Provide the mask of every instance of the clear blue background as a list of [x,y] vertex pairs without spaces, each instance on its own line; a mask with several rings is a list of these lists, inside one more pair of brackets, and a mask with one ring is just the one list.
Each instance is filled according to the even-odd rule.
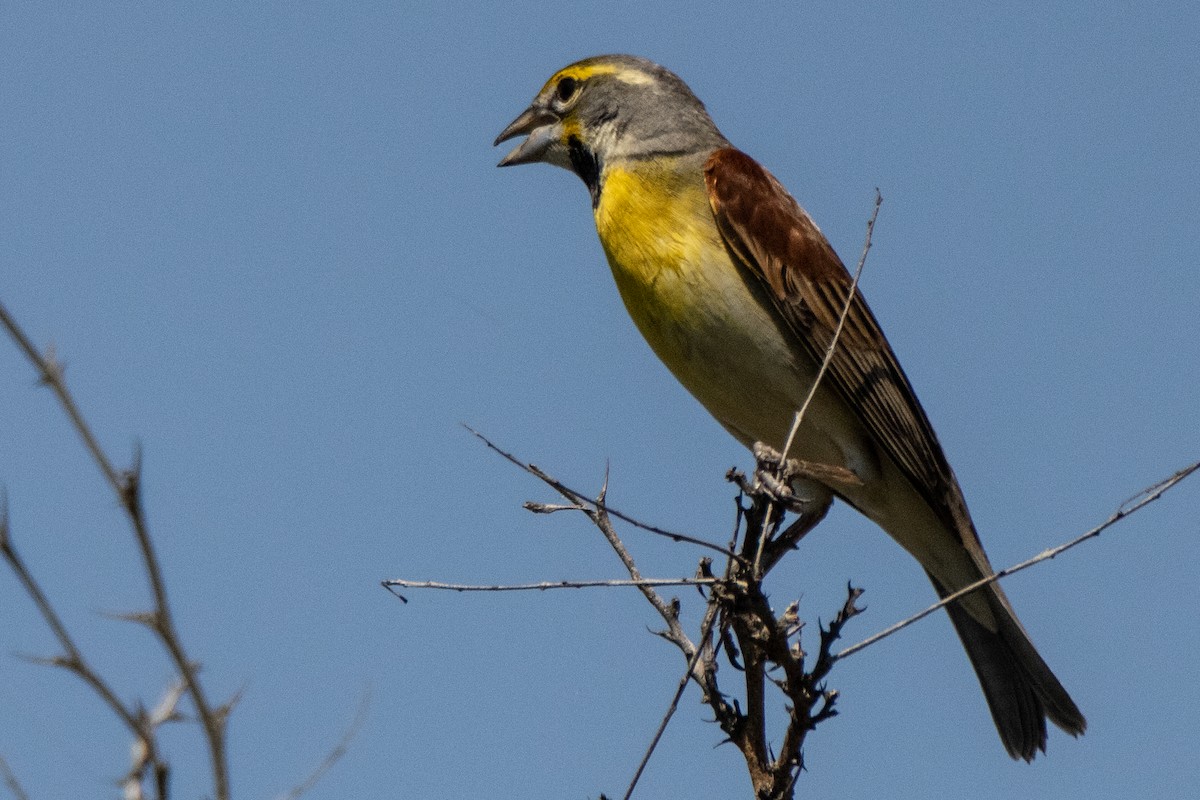
[[[371,714],[348,754],[311,796],[587,798],[621,793],[684,665],[676,651],[646,631],[660,622],[633,591],[506,595],[411,594],[405,606],[378,586],[387,577],[493,582],[621,576],[619,564],[582,518],[529,516],[519,504],[554,496],[482,447],[459,426],[465,422],[580,488],[595,491],[611,465],[611,503],[655,523],[720,539],[732,525],[733,494],[722,473],[749,458],[657,364],[625,315],[607,272],[578,179],[545,166],[498,171],[492,141],[556,68],[590,54],[631,51],[664,63],[689,81],[728,137],[779,175],[849,262],[856,261],[876,186],[885,200],[863,286],[942,438],[994,563],[1013,563],[1102,521],[1121,500],[1200,455],[1197,229],[1200,143],[1200,9],[1194,3],[812,4],[355,4],[7,4],[0,13],[0,296],[40,345],[53,344],[101,441],[123,464],[143,444],[147,508],[186,640],[215,696],[242,695],[228,731],[235,795],[270,798],[301,780],[337,740],[369,686]],[[1027,627],[1090,720],[1084,739],[1052,734],[1048,756],[1027,767],[1005,757],[959,643],[941,614],[837,667],[842,714],[811,737],[800,794],[815,797],[1183,797],[1197,794],[1199,486],[1191,483],[1084,548],[1005,583]],[[15,538],[89,652],[126,697],[154,701],[172,674],[143,631],[103,616],[147,605],[123,516],[31,369],[7,343],[0,347],[0,470]],[[54,653],[54,644],[9,573],[0,586],[0,750],[35,797],[115,796],[129,737],[76,679],[10,655]],[[874,527],[841,508],[779,573],[771,588],[780,608],[796,597],[811,623],[834,612],[847,579],[868,589],[854,641],[924,606],[933,596],[919,567]],[[645,778],[639,797],[748,797],[744,767],[690,691]],[[211,793],[197,731],[180,725],[166,733],[179,798]],[[629,531],[628,540],[648,575],[691,575],[698,552]]]

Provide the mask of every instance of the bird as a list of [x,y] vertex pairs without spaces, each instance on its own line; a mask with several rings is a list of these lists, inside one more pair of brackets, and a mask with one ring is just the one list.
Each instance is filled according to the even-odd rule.
[[[701,101],[678,75],[650,60],[630,55],[602,55],[581,60],[554,72],[527,108],[497,136],[494,145],[524,137],[497,165],[502,167],[540,162],[568,169],[585,183],[602,248],[627,311],[658,358],[722,426],[742,444],[780,446],[815,381],[844,310],[845,323],[797,433],[792,452],[801,459],[850,471],[855,481],[799,479],[795,488],[815,509],[826,509],[836,496],[874,522],[919,562],[941,597],[993,574],[959,485],[932,426],[881,327],[839,257],[815,223],[771,173],[724,138]],[[1003,744],[1010,757],[1030,761],[1047,746],[1047,719],[1074,737],[1085,732],[1086,719],[1037,650],[997,581],[945,606],[977,677]]]

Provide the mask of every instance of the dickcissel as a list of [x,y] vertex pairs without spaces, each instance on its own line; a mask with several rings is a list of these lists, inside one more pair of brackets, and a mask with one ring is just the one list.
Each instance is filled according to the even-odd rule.
[[[747,446],[760,441],[779,448],[813,383],[852,286],[850,275],[814,222],[768,171],[728,143],[690,88],[675,74],[648,60],[623,54],[585,59],[555,72],[527,109],[500,133],[495,143],[526,135],[499,166],[544,162],[573,171],[587,186],[599,237],[625,306],[648,343],[676,377],[734,437]],[[879,525],[920,563],[941,596],[993,574],[960,489],[931,425],[880,326],[861,295],[856,291],[828,370],[812,399],[792,450],[795,458],[848,468],[862,483],[809,482],[801,488],[818,508],[838,496]],[[1073,736],[1085,731],[1085,718],[1033,645],[998,583],[993,583],[946,607],[981,685],[1003,743],[1011,757],[1031,760],[1046,744],[1046,718]]]

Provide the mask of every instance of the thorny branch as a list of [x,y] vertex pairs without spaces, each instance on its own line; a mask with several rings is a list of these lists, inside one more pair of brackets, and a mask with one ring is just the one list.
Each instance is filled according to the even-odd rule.
[[148,715],[138,708],[121,701],[109,684],[87,661],[47,596],[16,549],[9,528],[6,503],[0,497],[0,554],[18,579],[58,642],[64,654],[53,657],[29,657],[30,661],[64,669],[80,678],[124,724],[134,737],[134,765],[122,784],[127,790],[126,795],[130,796],[132,779],[137,781],[139,798],[142,781],[149,775],[153,777],[154,797],[165,800],[168,796],[169,766],[161,756],[157,742],[157,728],[173,718],[169,715],[159,718],[155,715]]
[[[1,303],[0,322],[37,371],[40,383],[51,389],[128,517],[153,599],[153,609],[148,613],[129,615],[128,619],[143,623],[152,631],[172,661],[191,700],[208,743],[216,800],[229,800],[228,764],[225,751],[225,720],[230,710],[230,705],[215,706],[208,698],[199,679],[199,666],[186,652],[172,614],[162,571],[146,521],[141,497],[140,452],[136,452],[133,465],[129,470],[119,471],[101,447],[65,383],[63,368],[51,348],[40,352]],[[20,561],[6,535],[3,553],[66,651],[66,655],[49,662],[71,670],[91,686],[133,732],[140,746],[146,748],[145,763],[154,766],[156,797],[167,798],[167,768],[158,755],[153,740],[153,726],[143,713],[122,706],[107,686],[84,662],[44,596]]]
[[[824,480],[854,480],[834,469],[783,459],[767,447],[756,448],[759,464],[752,478],[732,470],[727,478],[739,487],[738,527],[730,544],[722,550],[728,553],[723,575],[715,576],[709,559],[702,559],[694,583],[709,587],[699,638],[694,642],[681,627],[679,600],[665,600],[654,588],[664,583],[643,578],[630,552],[613,527],[606,502],[607,482],[595,500],[588,500],[547,473],[508,454],[477,433],[486,444],[572,502],[568,508],[587,515],[616,552],[631,580],[621,585],[636,585],[667,625],[658,635],[677,646],[688,663],[667,711],[624,796],[629,799],[688,682],[696,682],[724,735],[744,754],[757,799],[787,800],[793,796],[794,781],[803,765],[802,748],[807,733],[835,714],[836,692],[826,689],[823,682],[833,664],[831,649],[846,622],[861,610],[855,604],[862,591],[848,586],[847,600],[827,629],[821,629],[817,657],[810,662],[798,639],[801,630],[795,602],[780,616],[773,611],[763,588],[764,575],[826,514],[828,504],[810,506],[791,495],[790,478],[820,470]],[[770,685],[780,691],[790,713],[777,755],[770,750],[765,709]],[[745,705],[721,689],[717,677],[720,654],[743,675]],[[800,518],[784,528],[786,511],[797,511]],[[541,511],[543,504],[525,504]]]
[[[728,546],[725,572],[717,577],[708,558],[701,559],[696,579],[678,584],[707,586],[706,611],[695,642],[682,630],[678,600],[664,600],[654,589],[677,581],[642,578],[626,546],[613,529],[606,507],[606,487],[595,501],[584,500],[546,472],[509,455],[476,433],[487,445],[564,496],[574,497],[570,509],[586,514],[602,532],[632,577],[615,585],[637,585],[669,627],[657,634],[676,645],[688,663],[666,712],[623,797],[629,800],[689,681],[697,684],[719,727],[743,754],[758,800],[793,800],[796,780],[804,765],[803,746],[807,733],[836,714],[837,692],[826,688],[825,681],[835,663],[933,612],[962,594],[1057,555],[1089,539],[1156,500],[1180,482],[1200,470],[1200,463],[1192,464],[1130,498],[1102,523],[1079,537],[972,585],[901,623],[838,653],[833,650],[847,622],[863,610],[856,604],[863,590],[848,585],[846,601],[827,627],[820,628],[815,659],[803,650],[798,637],[803,628],[795,601],[776,616],[763,589],[762,579],[823,518],[827,507],[807,507],[795,499],[782,475],[802,474],[814,466],[781,460],[779,454],[761,445],[755,448],[757,467],[752,478],[732,469],[727,478],[739,487],[738,529]],[[789,719],[775,754],[768,744],[765,711],[769,684],[783,694]],[[721,656],[743,676],[745,705],[723,691],[717,680],[717,658]],[[552,582],[512,587],[437,586],[461,590],[540,589],[560,585]],[[782,524],[788,511],[798,512],[798,518],[786,527]],[[761,551],[758,573],[750,555]],[[419,588],[419,582],[404,582],[409,588]],[[541,504],[525,504],[539,511]]]
[[[827,690],[822,683],[832,664],[830,650],[845,623],[860,611],[855,603],[862,591],[849,586],[847,601],[828,629],[822,629],[815,666],[806,669],[807,655],[801,645],[797,603],[792,603],[780,616],[775,613],[764,591],[762,565],[773,566],[779,559],[773,554],[790,548],[824,516],[827,507],[804,508],[769,476],[777,477],[777,456],[764,449],[753,480],[735,471],[728,478],[743,488],[739,506],[741,560],[729,559],[722,580],[714,584],[708,598],[698,658],[690,660],[687,676],[701,686],[703,697],[725,735],[743,753],[756,798],[791,799],[796,776],[803,765],[802,749],[805,736],[819,723],[835,715],[836,692]],[[769,745],[766,712],[769,684],[781,692],[789,713],[778,754],[773,754]],[[721,690],[717,680],[718,656],[723,651],[727,662],[742,673],[744,706]],[[789,507],[800,511],[800,520],[785,529],[780,526]],[[624,794],[627,800],[634,791],[641,767]],[[751,555],[771,553],[756,566]],[[653,748],[653,743],[643,760],[643,766]],[[702,574],[710,568],[702,563]]]

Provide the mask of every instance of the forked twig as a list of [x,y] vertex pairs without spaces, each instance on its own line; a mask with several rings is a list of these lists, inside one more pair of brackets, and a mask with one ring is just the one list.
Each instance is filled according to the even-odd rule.
[[[484,443],[487,447],[518,467],[546,483],[553,489],[574,502],[592,507],[597,510],[602,510],[610,516],[615,517],[644,531],[679,542],[688,543],[717,552],[727,557],[741,558],[740,556],[706,540],[668,530],[642,522],[631,516],[604,504],[602,500],[592,500],[582,493],[567,486],[531,463],[525,462],[499,447],[481,433],[464,424],[465,429]],[[539,504],[532,504],[531,510],[542,512],[549,510],[561,510],[561,507],[546,507]]]
[[[107,681],[90,665],[42,588],[17,550],[9,526],[6,494],[0,488],[0,554],[31,599],[62,650],[63,655],[49,658],[31,657],[30,661],[64,669],[75,675],[90,687],[107,707],[119,718],[133,735],[140,750],[143,763],[151,767],[156,776],[166,776],[168,769],[159,754],[155,726],[134,708],[121,701]],[[164,800],[166,792],[161,780],[155,780],[159,788],[156,796]]]

